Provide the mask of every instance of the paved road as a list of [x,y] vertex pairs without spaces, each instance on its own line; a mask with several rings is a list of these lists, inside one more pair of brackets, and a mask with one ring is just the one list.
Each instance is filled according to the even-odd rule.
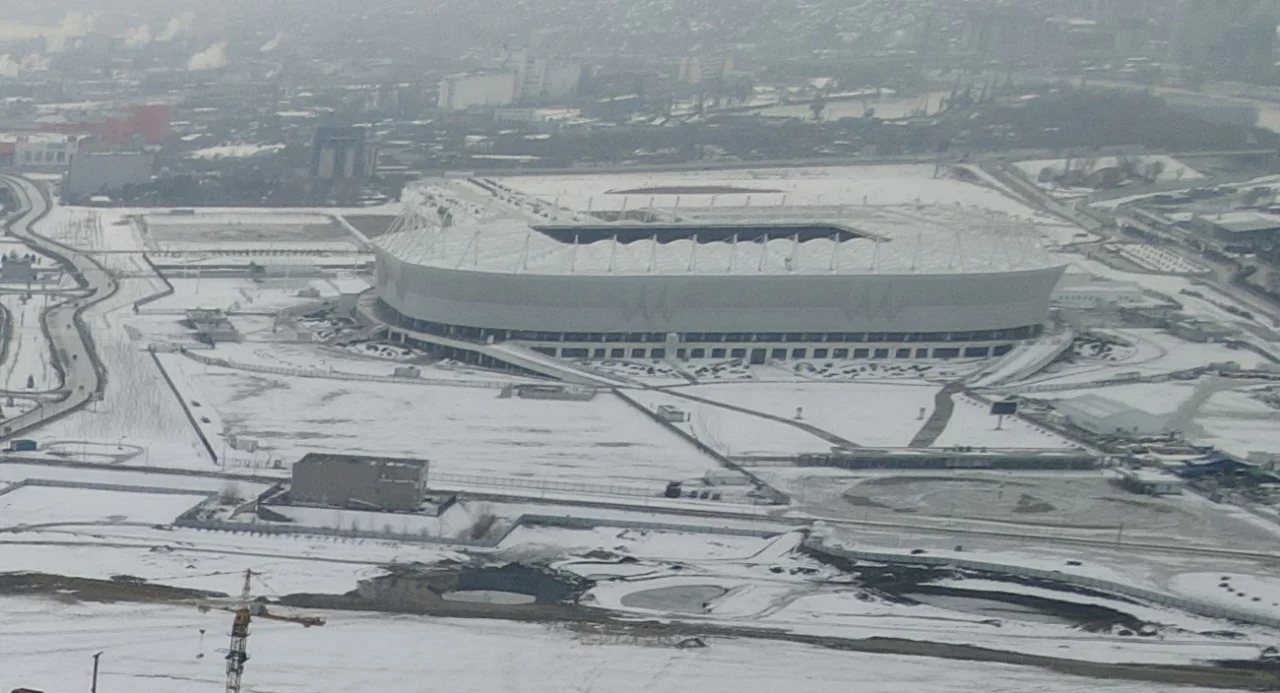
[[53,401],[42,401],[36,409],[4,422],[0,434],[7,437],[82,406],[106,385],[106,373],[93,352],[89,332],[80,319],[84,310],[115,293],[117,286],[115,280],[87,254],[38,235],[31,228],[50,210],[51,204],[43,190],[28,180],[13,176],[0,176],[0,184],[10,189],[21,210],[9,225],[9,233],[37,251],[54,258],[77,277],[79,283],[89,290],[89,295],[49,308],[42,316],[43,326],[53,348],[54,359],[63,373],[67,397]]

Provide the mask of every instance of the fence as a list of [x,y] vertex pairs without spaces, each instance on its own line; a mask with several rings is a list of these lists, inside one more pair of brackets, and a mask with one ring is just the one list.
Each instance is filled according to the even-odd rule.
[[1207,617],[1222,618],[1280,629],[1280,619],[1233,608],[1220,606],[1120,583],[1079,575],[1015,565],[998,564],[961,558],[920,555],[908,555],[852,550],[839,545],[834,546],[807,536],[802,545],[807,549],[856,561],[950,567],[1040,579],[1117,594]]
[[475,475],[431,473],[432,488],[458,488],[463,485],[497,488],[529,489],[533,490],[633,497],[656,497],[662,494],[666,484],[652,484],[644,486],[624,486],[567,482],[547,481],[506,477],[488,477]]
[[767,538],[784,533],[787,529],[771,530],[597,518],[530,514],[521,514],[501,536],[485,539],[433,536],[423,532],[416,533],[309,526],[293,524],[267,524],[207,519],[199,519],[194,512],[189,511],[173,522],[175,526],[191,529],[281,536],[288,535],[314,535],[341,538],[474,547],[479,548],[494,548],[500,545],[514,532],[521,528],[543,526],[574,530],[585,530],[603,527],[657,531]]

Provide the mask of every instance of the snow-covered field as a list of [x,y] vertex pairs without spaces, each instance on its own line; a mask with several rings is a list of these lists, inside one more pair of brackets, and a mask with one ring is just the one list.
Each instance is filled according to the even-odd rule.
[[141,309],[145,312],[170,311],[184,311],[189,308],[216,308],[227,311],[269,312],[316,302],[321,299],[298,296],[299,291],[310,288],[322,291],[321,298],[330,298],[338,294],[328,282],[310,277],[275,277],[257,282],[247,277],[171,277],[170,282],[174,288],[174,294],[148,304]]
[[0,388],[15,391],[31,390],[36,391],[48,391],[61,387],[59,374],[53,364],[51,349],[42,329],[40,318],[46,307],[57,304],[61,300],[46,294],[38,294],[26,299],[20,293],[2,293],[0,299],[9,320],[10,338],[7,357],[0,367]]
[[793,455],[801,453],[827,451],[830,447],[830,443],[796,426],[702,402],[692,401],[656,390],[632,390],[627,395],[654,411],[660,405],[673,406],[689,414],[689,421],[675,424],[706,445],[727,456],[748,456]]
[[206,499],[207,495],[158,493],[37,486],[23,486],[0,496],[0,528],[12,528],[22,525],[39,525],[51,523],[103,523],[108,524],[124,522],[155,524],[169,524],[179,515]]
[[957,395],[953,398],[954,406],[952,415],[945,430],[933,443],[933,447],[946,447],[959,445],[1001,448],[1076,448],[1072,442],[1048,430],[1016,417],[1005,417],[997,430],[997,417],[990,415],[990,406],[971,398]]
[[894,384],[864,382],[844,383],[763,383],[746,382],[694,386],[680,389],[684,393],[794,420],[799,408],[801,421],[862,446],[905,447],[922,427],[934,408],[934,398],[940,386],[923,382]]
[[[41,427],[31,437],[40,439],[42,447],[52,441],[84,441],[114,444],[121,440],[147,448],[146,460],[155,466],[212,468],[212,462],[187,420],[177,399],[146,351],[142,333],[129,330],[136,319],[131,310],[132,302],[162,291],[164,287],[159,280],[129,277],[120,280],[116,295],[86,311],[84,319],[94,335],[95,345],[109,373],[105,397],[102,401]],[[110,255],[118,263],[138,258],[134,255]]]
[[212,421],[205,434],[219,438],[229,433],[258,441],[262,449],[289,465],[310,451],[344,452],[430,458],[433,471],[491,477],[519,477],[590,484],[655,482],[699,477],[716,463],[615,396],[605,393],[588,402],[499,399],[499,389],[331,380],[257,374],[205,366],[175,354],[162,355],[167,371],[182,374],[190,390],[185,396],[201,403],[200,413]]
[[[713,639],[706,649],[682,650],[668,645],[614,642],[542,625],[356,613],[329,613],[326,626],[305,630],[293,624],[259,621],[254,626],[244,678],[246,687],[258,690],[403,690],[407,682],[449,681],[449,685],[464,690],[542,693],[595,689],[621,693],[662,692],[747,693],[781,691],[824,693],[848,687],[851,680],[866,693],[970,693],[977,689],[1063,693],[1152,693],[1169,690],[1165,685],[1098,681],[1009,665],[854,653],[767,641]],[[0,650],[5,651],[5,685],[67,691],[86,684],[93,653],[102,651],[100,685],[104,690],[128,690],[134,693],[173,693],[175,680],[200,688],[218,687],[225,678],[225,661],[219,653],[231,616],[219,611],[202,614],[193,608],[127,604],[62,603],[50,600],[0,597]],[[1201,693],[1196,688],[1178,688],[1186,693]],[[211,635],[201,646],[201,630]]]

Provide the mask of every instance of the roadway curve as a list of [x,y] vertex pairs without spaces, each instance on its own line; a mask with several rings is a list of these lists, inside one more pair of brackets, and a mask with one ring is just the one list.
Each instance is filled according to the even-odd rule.
[[0,430],[0,437],[9,437],[78,409],[105,388],[107,375],[93,348],[92,338],[82,319],[83,312],[95,304],[112,296],[118,287],[114,278],[87,254],[37,234],[32,227],[47,215],[52,205],[44,190],[30,181],[20,177],[0,175],[0,185],[10,190],[20,209],[8,224],[9,234],[23,241],[30,248],[59,262],[88,292],[87,296],[51,307],[42,314],[42,327],[51,344],[55,366],[62,372],[65,396],[60,399],[42,402],[37,408],[5,422]]

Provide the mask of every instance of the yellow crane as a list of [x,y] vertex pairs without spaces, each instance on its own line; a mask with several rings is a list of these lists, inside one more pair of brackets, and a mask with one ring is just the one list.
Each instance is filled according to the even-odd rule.
[[282,614],[269,611],[265,603],[253,601],[251,594],[251,581],[253,577],[260,574],[246,569],[242,589],[237,599],[227,600],[207,600],[200,603],[198,607],[202,613],[217,609],[234,613],[230,646],[226,657],[227,667],[226,693],[240,693],[245,664],[248,659],[247,644],[251,619],[258,618],[295,623],[308,627],[325,625],[324,617]]

